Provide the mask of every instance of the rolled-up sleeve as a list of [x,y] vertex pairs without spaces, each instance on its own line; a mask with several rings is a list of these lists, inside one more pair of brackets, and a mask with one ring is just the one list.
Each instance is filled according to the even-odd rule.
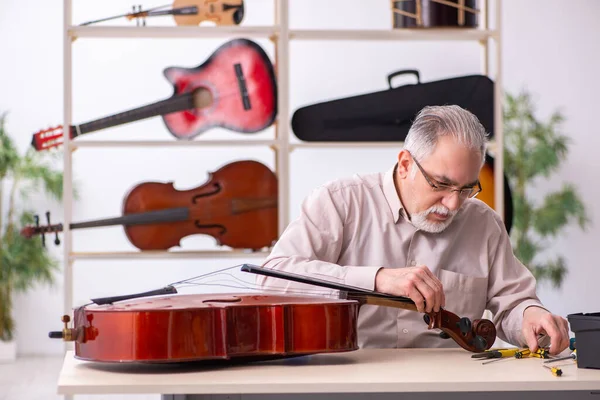
[[[339,265],[338,261],[344,245],[344,226],[347,218],[348,209],[344,198],[339,192],[323,186],[316,189],[303,201],[299,217],[291,222],[275,244],[272,251],[263,264],[263,267],[317,278],[356,287],[373,290],[374,286],[375,276],[381,266],[359,266]],[[297,294],[313,294],[331,297],[339,297],[339,291],[281,279],[257,275],[256,283],[266,290],[281,291]]]
[[498,336],[503,340],[517,346],[522,346],[526,345],[522,330],[523,313],[527,307],[534,306],[545,308],[540,301],[536,293],[536,282],[535,278],[528,268],[520,262],[513,252],[509,237],[499,217],[496,221],[499,239],[491,252],[491,267],[489,273],[488,298],[487,308],[493,313]]

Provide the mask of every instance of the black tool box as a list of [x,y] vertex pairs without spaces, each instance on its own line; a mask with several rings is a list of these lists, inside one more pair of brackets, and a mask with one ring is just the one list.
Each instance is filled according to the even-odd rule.
[[578,368],[589,368],[600,369],[600,312],[596,313],[581,313],[569,314],[567,318],[570,324],[571,329],[575,335]]

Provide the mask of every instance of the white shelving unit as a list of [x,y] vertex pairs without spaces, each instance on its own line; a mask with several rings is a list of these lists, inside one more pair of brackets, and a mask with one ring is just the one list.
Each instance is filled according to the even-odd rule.
[[[278,115],[274,140],[198,140],[188,141],[166,140],[144,141],[71,141],[67,134],[64,139],[64,147],[70,150],[78,148],[131,147],[174,147],[193,146],[198,147],[231,146],[266,146],[273,149],[279,185],[279,230],[283,232],[289,221],[289,155],[296,148],[382,148],[402,145],[398,142],[308,142],[290,143],[291,131],[290,125],[291,113],[289,106],[289,43],[293,40],[389,41],[475,41],[481,46],[481,73],[489,76],[490,58],[490,42],[494,41],[495,82],[494,173],[494,200],[496,211],[503,217],[504,209],[502,145],[503,141],[502,118],[501,19],[500,0],[493,1],[495,21],[494,29],[488,29],[489,9],[488,0],[482,0],[480,10],[481,16],[479,29],[391,29],[371,30],[329,30],[289,29],[289,3],[296,0],[275,0],[275,24],[271,26],[248,27],[244,26],[223,27],[219,26],[118,27],[110,26],[72,26],[72,0],[64,0],[64,105],[63,126],[71,126],[72,122],[72,49],[74,39],[97,38],[228,38],[242,37],[253,38],[268,38],[273,41],[276,51],[276,67],[278,90]],[[156,258],[197,258],[266,256],[266,252],[251,253],[243,251],[176,251],[78,253],[72,252],[72,241],[70,228],[72,204],[72,151],[64,151],[64,312],[69,315],[72,308],[73,264],[76,260],[87,259]]]

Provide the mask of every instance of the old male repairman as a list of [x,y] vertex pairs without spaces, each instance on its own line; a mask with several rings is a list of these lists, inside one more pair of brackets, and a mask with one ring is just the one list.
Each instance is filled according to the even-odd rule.
[[[300,216],[287,227],[263,265],[267,268],[300,274],[409,298],[415,302],[419,311],[439,311],[441,306],[458,315],[478,319],[487,308],[493,313],[498,337],[516,346],[529,346],[533,352],[538,348],[537,336],[544,333],[551,338],[550,354],[559,353],[568,346],[568,322],[544,308],[536,294],[535,279],[527,268],[514,256],[504,223],[495,211],[475,197],[481,188],[478,177],[485,159],[485,130],[475,115],[457,106],[427,106],[417,114],[395,164],[386,172],[342,179],[319,186],[303,202]],[[440,338],[437,332],[427,329],[420,313],[389,307],[366,305],[361,307],[358,321],[359,347],[442,347],[457,346],[453,341]],[[258,275],[257,282],[266,289],[271,287],[315,293],[316,287]],[[324,293],[335,297],[335,290]]]

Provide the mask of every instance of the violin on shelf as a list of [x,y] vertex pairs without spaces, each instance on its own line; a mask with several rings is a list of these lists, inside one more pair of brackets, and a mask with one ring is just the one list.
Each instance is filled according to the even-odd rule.
[[[190,284],[215,272],[167,285],[161,289],[135,294],[91,299],[91,303],[74,309],[73,326],[69,327],[70,315],[63,315],[64,329],[49,332],[49,338],[75,342],[75,357],[86,361],[133,363],[176,363],[220,360],[226,362],[233,360],[257,361],[320,353],[331,353],[358,350],[358,319],[360,307],[364,304],[394,307],[416,311],[416,306],[409,298],[394,296],[313,278],[275,271],[249,264],[243,264],[240,271],[266,275],[340,290],[344,298],[336,299],[313,295],[271,294],[266,291],[258,293],[178,294],[176,286]],[[424,313],[424,319],[429,329],[440,329],[446,338],[450,338],[467,351],[479,353],[491,347],[496,339],[496,328],[490,320],[468,320],[443,309],[438,312]],[[217,272],[239,267],[235,266]]]
[[[243,160],[230,163],[209,174],[210,178],[204,184],[189,190],[176,190],[172,183],[146,182],[137,185],[130,190],[123,201],[122,216],[111,218],[69,224],[71,230],[87,228],[123,225],[127,237],[131,244],[141,250],[168,250],[173,247],[180,246],[180,240],[187,236],[198,234],[211,235],[219,246],[228,246],[232,248],[257,250],[272,246],[278,236],[278,185],[276,175],[262,163],[249,160]],[[25,226],[20,234],[28,239],[41,234],[45,245],[45,234],[55,233],[55,244],[60,244],[58,233],[63,231],[63,224],[50,224],[49,213],[46,213],[49,225],[41,226],[37,217],[35,226]]]
[[[194,68],[170,67],[164,70],[165,77],[173,86],[174,94],[167,99],[78,125],[70,126],[67,131],[71,139],[96,131],[160,115],[169,132],[178,140],[190,140],[213,127],[220,127],[242,133],[256,133],[270,126],[275,120],[277,113],[277,88],[274,68],[267,54],[258,44],[247,39],[234,39],[223,44],[202,64]],[[32,146],[39,151],[63,145],[64,128],[60,125],[54,127],[36,132],[32,138]]]
[[128,20],[136,20],[136,24],[145,26],[145,18],[150,17],[172,15],[177,26],[190,26],[199,25],[205,21],[209,21],[217,25],[231,26],[240,24],[244,17],[244,0],[175,0],[172,5],[161,6],[143,10],[138,6],[136,12],[136,6],[132,6],[133,12],[85,22],[79,26],[85,26],[121,18],[125,18]]

